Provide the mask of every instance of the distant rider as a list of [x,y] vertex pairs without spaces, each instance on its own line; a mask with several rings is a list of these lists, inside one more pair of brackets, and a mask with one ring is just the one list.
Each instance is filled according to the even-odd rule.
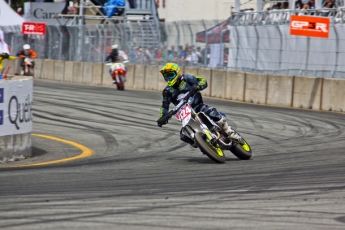
[[[109,63],[110,62],[114,63],[121,62],[125,63],[128,62],[128,57],[124,51],[118,49],[118,45],[116,44],[115,44],[111,46],[112,50],[107,57],[106,56],[105,62]],[[109,69],[109,74],[110,74],[112,79],[113,79],[113,83],[116,84],[116,80],[114,80],[112,76],[112,68]],[[125,69],[126,71],[128,70],[126,69]]]
[[[24,46],[23,44],[23,49],[18,52],[16,56],[19,56],[17,57],[21,58],[21,67],[24,68],[25,66],[25,58],[36,59],[38,57],[36,52],[32,49],[31,48],[29,44],[25,44]],[[32,60],[32,67],[33,69],[35,64]]]
[[[216,122],[223,131],[234,139],[238,139],[238,135],[236,133],[228,124],[225,117],[220,114],[216,109],[203,103],[202,94],[199,92],[207,87],[207,83],[206,79],[202,77],[197,75],[188,74],[181,74],[180,68],[177,64],[173,63],[166,63],[160,71],[163,76],[165,81],[167,82],[167,86],[163,89],[162,94],[162,106],[160,109],[160,118],[169,113],[169,106],[171,102],[176,106],[179,102],[177,99],[179,95],[190,91],[190,95],[195,95],[193,100],[191,104],[192,108],[197,112],[203,112]],[[196,143],[194,143],[191,139],[184,135],[181,128],[180,135],[181,140],[190,144],[194,147],[197,147]],[[158,122],[158,127],[168,123],[168,120],[164,123],[160,124]]]

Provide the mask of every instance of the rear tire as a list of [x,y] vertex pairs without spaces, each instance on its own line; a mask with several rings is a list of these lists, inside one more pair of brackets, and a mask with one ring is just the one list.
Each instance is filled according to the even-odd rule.
[[244,143],[242,146],[240,143],[233,143],[232,147],[230,149],[231,152],[237,157],[242,160],[249,160],[251,158],[252,154],[251,148],[247,142],[243,139]]
[[210,146],[203,137],[203,134],[199,132],[196,132],[195,135],[195,140],[198,146],[202,153],[206,154],[210,159],[217,163],[224,163],[226,160],[224,153],[223,156],[218,155],[216,151],[211,147]]

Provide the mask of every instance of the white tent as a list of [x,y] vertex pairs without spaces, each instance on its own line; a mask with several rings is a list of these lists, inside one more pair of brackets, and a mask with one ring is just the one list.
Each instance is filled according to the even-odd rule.
[[0,0],[0,26],[8,26],[19,25],[21,26],[24,21],[25,21],[23,17],[22,17],[11,8],[5,0]]

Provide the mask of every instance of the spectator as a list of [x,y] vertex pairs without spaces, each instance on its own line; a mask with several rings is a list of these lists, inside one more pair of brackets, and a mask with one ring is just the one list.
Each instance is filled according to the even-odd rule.
[[162,46],[161,49],[162,57],[162,61],[166,62],[167,58],[167,50],[165,46]]
[[147,64],[151,64],[152,60],[154,60],[153,53],[151,52],[152,48],[151,49],[151,50],[145,47],[144,48],[145,63]]
[[137,59],[137,57],[138,47],[132,47],[134,48],[130,51],[129,55],[129,59],[130,63],[136,63]]
[[178,45],[178,53],[179,51],[178,56],[178,61],[181,63],[183,63],[186,57],[186,53],[183,48],[184,47],[180,45],[179,47]]
[[110,0],[104,4],[104,12],[106,16],[107,14],[108,18],[110,18],[114,15],[116,14],[120,15],[122,11],[123,14],[123,10],[122,9],[118,9],[117,6],[122,7],[126,6],[125,5],[125,1],[123,0]]
[[168,50],[168,62],[174,62],[174,60],[175,58],[172,50]]
[[326,0],[324,3],[323,9],[324,8],[335,8],[335,5],[332,0]]
[[202,59],[202,61],[203,65],[208,66],[210,62],[210,52],[211,54],[210,44],[206,44],[206,46],[201,52],[203,61]]
[[309,0],[309,2],[308,3],[303,5],[303,9],[315,9],[315,0]]
[[188,65],[197,65],[198,61],[198,57],[196,53],[190,48],[188,48],[186,52],[185,64]]
[[175,46],[176,45],[171,45],[171,51],[174,52],[176,51]]
[[202,55],[200,51],[201,51],[201,48],[199,47],[197,47],[195,53],[196,51],[196,53],[198,57],[198,63],[201,64],[202,64]]

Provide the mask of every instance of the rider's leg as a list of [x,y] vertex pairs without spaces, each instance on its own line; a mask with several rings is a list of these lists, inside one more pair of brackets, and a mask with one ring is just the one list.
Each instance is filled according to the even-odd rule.
[[221,115],[216,109],[207,105],[203,104],[200,108],[200,112],[201,111],[208,115],[224,132],[232,138],[237,139],[238,137],[237,133],[229,126],[226,120],[226,117]]

